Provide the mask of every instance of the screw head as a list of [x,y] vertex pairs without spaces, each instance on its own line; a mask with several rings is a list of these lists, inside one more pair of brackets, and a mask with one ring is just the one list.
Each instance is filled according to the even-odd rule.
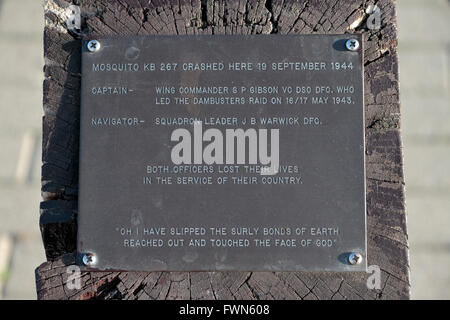
[[83,264],[87,266],[91,266],[95,265],[97,260],[95,255],[91,253],[85,253],[87,254],[83,254],[82,259]]
[[87,49],[91,52],[95,52],[99,50],[101,46],[99,41],[95,40],[90,40],[87,44]]
[[357,51],[360,45],[359,46],[359,41],[355,39],[350,39],[346,41],[346,48],[350,51]]
[[363,259],[362,255],[359,253],[351,253],[348,258],[349,263],[352,265],[357,265],[361,263]]

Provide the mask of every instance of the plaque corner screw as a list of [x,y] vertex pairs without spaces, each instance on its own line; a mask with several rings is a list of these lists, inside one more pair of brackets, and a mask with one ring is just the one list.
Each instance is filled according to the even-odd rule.
[[349,263],[352,265],[357,265],[361,263],[363,259],[362,255],[359,253],[353,252],[349,254],[348,259]]
[[360,45],[358,40],[354,39],[348,39],[346,42],[346,48],[350,51],[356,51],[358,50]]
[[84,253],[82,256],[82,260],[83,264],[87,266],[91,266],[95,265],[97,261],[96,256],[92,253]]
[[91,52],[95,52],[99,50],[101,46],[99,41],[97,40],[90,40],[87,44],[87,49]]

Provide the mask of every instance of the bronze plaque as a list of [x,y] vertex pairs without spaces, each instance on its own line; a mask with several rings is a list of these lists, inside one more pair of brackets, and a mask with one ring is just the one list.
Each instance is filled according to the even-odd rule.
[[[174,271],[298,271],[363,271],[366,267],[365,180],[362,40],[358,35],[320,35],[286,36],[259,35],[255,36],[143,36],[111,37],[83,41],[78,241],[80,263],[97,270]],[[354,252],[359,259],[348,259]]]

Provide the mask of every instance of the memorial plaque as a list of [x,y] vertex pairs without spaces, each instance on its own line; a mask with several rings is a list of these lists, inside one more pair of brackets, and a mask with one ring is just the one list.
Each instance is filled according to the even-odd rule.
[[364,132],[362,43],[361,35],[324,35],[282,36],[261,35],[257,36],[140,36],[104,38],[83,41],[78,236],[79,262],[98,270],[175,271],[300,271],[363,271],[366,267]]

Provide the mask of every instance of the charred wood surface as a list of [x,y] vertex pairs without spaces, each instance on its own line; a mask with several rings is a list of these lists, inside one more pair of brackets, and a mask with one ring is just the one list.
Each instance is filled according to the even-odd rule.
[[[47,261],[36,269],[38,299],[408,299],[410,290],[408,253],[400,124],[396,15],[394,0],[364,1],[332,0],[328,1],[254,0],[210,1],[191,0],[167,1],[130,0],[108,1],[104,0],[45,0],[45,20],[44,41],[45,61],[43,139],[42,196],[40,223]],[[67,267],[73,265],[76,247],[79,132],[81,35],[118,35],[256,34],[312,34],[338,33],[364,33],[365,96],[368,256],[368,265],[378,265],[381,270],[381,285],[379,289],[369,289],[366,284],[370,273],[242,272],[82,272],[80,276],[81,289],[70,289],[67,285],[70,276]],[[367,7],[374,4],[381,10],[381,27],[371,29],[366,26],[371,14],[366,12]],[[77,5],[81,11],[81,25],[79,30],[71,27],[69,5]]]

